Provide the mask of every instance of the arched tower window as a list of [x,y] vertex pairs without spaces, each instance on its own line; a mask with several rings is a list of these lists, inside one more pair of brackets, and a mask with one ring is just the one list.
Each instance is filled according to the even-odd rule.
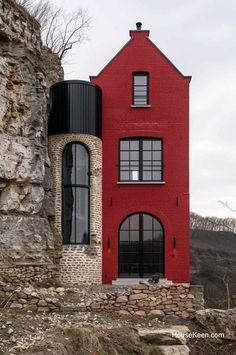
[[74,142],[67,145],[64,150],[63,155],[62,178],[62,226],[63,244],[89,244],[89,206],[90,184],[90,176],[89,172],[90,168],[89,153],[85,146],[80,143]]

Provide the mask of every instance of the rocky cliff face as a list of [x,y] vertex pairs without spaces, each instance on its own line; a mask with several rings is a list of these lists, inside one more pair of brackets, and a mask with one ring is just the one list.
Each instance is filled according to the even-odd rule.
[[48,49],[42,46],[40,35],[40,26],[24,9],[17,5],[14,0],[1,0],[0,5],[0,264],[31,263],[51,262],[54,254],[54,238],[49,221],[53,218],[52,185],[47,147],[47,96],[49,86],[55,82],[63,79],[63,70],[57,57]]

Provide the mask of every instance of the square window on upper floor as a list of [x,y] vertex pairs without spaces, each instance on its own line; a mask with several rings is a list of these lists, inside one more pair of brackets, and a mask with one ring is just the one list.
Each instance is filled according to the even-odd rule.
[[163,143],[162,139],[158,138],[130,138],[126,139],[120,139],[119,156],[119,182],[139,182],[146,183],[150,182],[163,183]]

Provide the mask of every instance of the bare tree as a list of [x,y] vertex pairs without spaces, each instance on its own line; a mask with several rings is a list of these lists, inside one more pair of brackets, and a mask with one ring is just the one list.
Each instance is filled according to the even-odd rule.
[[70,49],[75,45],[83,42],[88,39],[87,33],[90,26],[91,18],[88,17],[87,12],[80,8],[72,14],[66,14],[62,8],[52,8],[50,0],[15,0],[23,7],[40,23],[43,43],[59,56],[60,59],[62,60]]
[[87,13],[80,9],[75,13],[69,17],[61,16],[61,9],[58,9],[54,14],[51,19],[51,20],[46,28],[45,44],[50,48],[51,48],[53,52],[57,53],[60,59],[63,59],[68,51],[76,44],[80,43],[87,39],[87,30],[90,24],[90,19],[87,15]]
[[190,212],[190,228],[193,229],[197,229],[213,231],[227,231],[231,232],[235,234],[236,230],[236,219],[234,218],[229,218],[209,217],[204,217],[193,212]]

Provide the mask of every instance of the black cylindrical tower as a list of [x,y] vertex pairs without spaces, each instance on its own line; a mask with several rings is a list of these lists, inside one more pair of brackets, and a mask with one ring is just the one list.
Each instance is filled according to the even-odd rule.
[[75,133],[90,134],[101,138],[101,112],[102,96],[101,89],[96,85],[86,81],[76,80],[69,80],[56,83],[50,89],[49,121],[48,134],[50,135],[70,133]]

